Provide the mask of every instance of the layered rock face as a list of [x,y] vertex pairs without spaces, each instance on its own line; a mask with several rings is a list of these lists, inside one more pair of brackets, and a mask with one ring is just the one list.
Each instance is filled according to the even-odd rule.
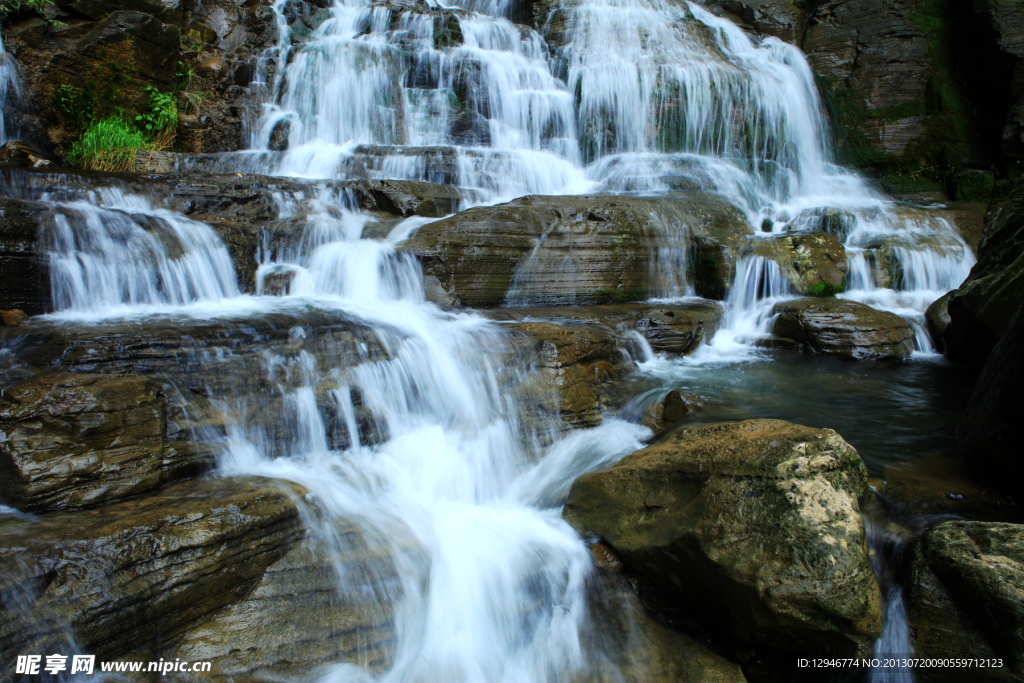
[[611,468],[579,477],[573,484],[562,515],[583,534],[604,538],[620,555],[623,561],[658,587],[742,641],[764,643],[784,649],[824,652],[864,652],[881,631],[881,595],[868,559],[865,532],[858,501],[867,492],[866,471],[856,451],[831,430],[812,429],[775,420],[749,420],[744,422],[686,426],[664,437],[649,448],[633,453]]
[[657,198],[599,196],[573,197],[524,197],[499,206],[475,208],[427,225],[400,246],[421,258],[428,283],[438,285],[449,301],[480,308],[504,304],[576,304],[599,303],[607,300],[628,301],[685,291],[685,258],[692,243],[717,255],[709,280],[731,282],[736,252],[726,245],[753,232],[740,211],[719,200],[703,195]]
[[[963,521],[950,521],[938,525],[923,535],[915,547],[907,600],[908,614],[913,632],[916,656],[928,658],[972,657],[1003,660],[1005,666],[979,669],[971,674],[971,679],[981,681],[1016,681],[1024,674],[1024,529],[1021,525]],[[938,682],[962,680],[963,673],[940,669],[927,672],[921,679]]]
[[810,298],[786,301],[775,305],[772,312],[777,316],[773,324],[773,344],[783,347],[793,347],[807,352],[838,356],[850,360],[884,359],[890,360],[907,358],[914,349],[914,331],[907,321],[893,313],[877,310],[857,302],[831,298]]
[[164,461],[163,443],[166,429],[166,411],[156,382],[142,377],[65,374],[20,383],[5,388],[0,399],[0,496],[23,511],[34,511],[86,507],[157,489],[174,475],[178,463]]
[[223,478],[181,483],[153,495],[112,504],[87,513],[55,513],[28,521],[7,519],[0,528],[0,591],[21,599],[7,601],[0,610],[0,643],[6,651],[60,652],[70,638],[84,651],[109,659],[172,640],[198,619],[241,597],[266,568],[301,540],[303,533],[294,499],[304,493],[264,479]]

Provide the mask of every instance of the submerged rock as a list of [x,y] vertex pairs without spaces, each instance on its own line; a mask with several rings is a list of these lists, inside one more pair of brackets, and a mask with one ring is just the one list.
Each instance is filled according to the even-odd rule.
[[106,661],[142,649],[158,649],[219,609],[245,595],[264,570],[300,541],[303,535],[295,499],[305,493],[297,487],[261,478],[219,478],[186,482],[168,487],[154,495],[127,500],[90,511],[69,513],[61,512],[30,518],[5,518],[0,524],[0,628],[0,647],[6,652],[66,652],[68,642]]
[[0,500],[26,512],[93,506],[156,489],[168,481],[176,469],[174,461],[166,463],[163,444],[166,428],[166,409],[157,383],[144,377],[79,374],[56,374],[28,380],[4,388],[0,396]]
[[1024,491],[1024,461],[1019,436],[1019,429],[1024,419],[1024,306],[1022,306],[991,353],[977,381],[963,417],[957,429],[957,440],[967,466],[974,476],[998,489],[1020,498]]
[[664,430],[693,412],[713,402],[711,398],[707,396],[690,392],[684,392],[677,389],[670,391],[650,408],[644,417],[643,424],[656,431]]
[[806,352],[833,355],[850,360],[886,360],[907,358],[914,349],[914,330],[908,322],[896,314],[877,310],[863,304],[849,300],[812,298],[785,301],[775,305],[773,312],[777,317],[773,325],[774,343],[780,346],[793,346]]
[[943,333],[947,355],[950,359],[979,369],[983,367],[992,350],[1008,328],[1010,321],[1024,302],[1024,182],[1019,182],[984,233],[978,251],[979,258],[965,282],[949,296],[947,308],[950,321]]
[[[907,610],[913,635],[916,656],[927,658],[964,658],[1003,659],[1004,667],[971,669],[971,681],[1019,681],[1024,675],[1024,525],[962,521],[951,521],[940,524],[921,536],[914,550],[907,597]],[[963,680],[963,671],[944,668],[920,672],[922,680],[944,683]]]
[[721,263],[724,242],[754,233],[739,210],[709,195],[692,195],[652,198],[609,196],[523,197],[498,206],[476,207],[420,228],[412,238],[399,245],[422,259],[426,278],[440,286],[452,302],[478,307],[551,304],[622,303],[677,291],[685,284],[686,251],[694,245],[691,236],[721,237],[706,249],[718,255],[709,278],[717,283],[722,274],[729,275],[728,264]]
[[631,454],[611,468],[585,475],[574,482],[562,515],[582,534],[598,536],[611,545],[626,563],[660,589],[703,616],[715,627],[727,629],[741,640],[794,651],[841,653],[866,652],[880,633],[882,624],[880,591],[868,559],[865,530],[858,499],[868,493],[866,468],[855,450],[832,430],[810,428],[775,420],[750,420],[741,422],[686,426],[667,435],[650,447]]

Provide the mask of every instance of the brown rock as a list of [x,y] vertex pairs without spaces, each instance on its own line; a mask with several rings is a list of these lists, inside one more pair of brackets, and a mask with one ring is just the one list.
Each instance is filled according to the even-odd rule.
[[13,327],[22,325],[29,320],[29,316],[19,309],[15,309],[11,310],[0,310],[0,324]]
[[742,253],[752,253],[775,261],[796,292],[807,293],[814,287],[824,284],[830,285],[840,291],[844,288],[845,274],[849,270],[845,249],[835,236],[825,233],[811,233],[809,234],[790,234],[750,239]]
[[857,302],[832,298],[814,298],[785,301],[774,306],[773,312],[777,317],[773,326],[773,333],[780,346],[794,346],[806,352],[833,355],[850,360],[885,359],[900,359],[908,357],[914,349],[914,330],[906,320],[892,313],[876,310]]
[[707,396],[699,394],[677,390],[670,390],[665,397],[653,405],[645,415],[643,423],[656,432],[661,431],[682,419],[692,412],[701,408],[711,403],[711,399]]
[[865,530],[858,499],[868,493],[866,468],[854,449],[831,430],[813,429],[776,420],[749,420],[744,422],[686,426],[605,470],[584,475],[574,482],[562,515],[580,532],[600,537],[616,551],[625,563],[667,594],[742,640],[784,649],[811,652],[867,652],[881,631],[881,595],[868,559]]
[[4,389],[0,402],[0,493],[5,501],[21,510],[34,511],[87,507],[154,490],[167,483],[163,447],[166,424],[166,409],[157,383],[143,377],[76,374],[56,374],[24,381]]
[[296,487],[261,478],[218,478],[177,484],[154,495],[124,501],[93,510],[71,513],[59,512],[31,518],[6,518],[0,525],[0,591],[20,598],[0,605],[0,647],[7,652],[66,652],[68,636],[84,652],[97,654],[97,659],[110,660],[131,652],[162,647],[205,618],[246,594],[265,569],[301,540],[303,532],[294,500],[305,493]]

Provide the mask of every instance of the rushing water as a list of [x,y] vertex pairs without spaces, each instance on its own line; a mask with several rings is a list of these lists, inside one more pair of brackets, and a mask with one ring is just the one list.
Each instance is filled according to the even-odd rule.
[[[287,350],[269,350],[220,381],[211,397],[229,425],[220,464],[221,473],[257,473],[294,480],[309,488],[321,514],[306,518],[318,538],[329,539],[340,522],[355,523],[397,579],[388,589],[367,595],[346,579],[346,547],[333,546],[339,593],[368,604],[371,612],[394,614],[395,632],[380,681],[562,681],[600,660],[589,635],[585,585],[592,568],[587,549],[558,513],[572,480],[638,449],[651,432],[633,422],[609,417],[593,431],[571,431],[555,416],[532,413],[519,397],[536,359],[524,357],[501,327],[470,311],[450,312],[426,302],[418,263],[394,245],[424,222],[410,218],[383,240],[360,239],[367,219],[344,194],[325,191],[281,200],[282,219],[298,226],[288,243],[260,250],[255,296],[241,295],[226,247],[208,226],[167,209],[162,199],[113,186],[28,193],[52,206],[46,225],[56,322],[75,324],[127,319],[142,325],[211,318],[238,332],[246,319],[286,315],[293,321]],[[453,8],[336,2],[307,43],[292,46],[281,0],[276,2],[280,41],[262,57],[251,95],[263,104],[259,119],[248,122],[252,150],[222,157],[219,168],[315,178],[406,178],[457,185],[482,204],[525,195],[590,192],[709,193],[733,202],[765,236],[827,228],[843,240],[851,260],[845,296],[902,314],[919,326],[926,305],[964,279],[974,258],[954,228],[928,211],[894,205],[854,174],[832,163],[814,77],[799,49],[772,38],[756,39],[696,5],[658,0],[579,0],[558,6],[564,31],[546,23],[541,32],[510,22],[511,2],[472,0]],[[723,402],[704,417],[739,419],[764,415],[835,428],[860,448],[870,463],[898,459],[900,447],[923,448],[930,422],[894,424],[884,401],[864,402],[888,391],[931,420],[949,417],[929,404],[923,367],[849,369],[782,361],[748,344],[766,333],[772,303],[795,292],[774,260],[744,255],[728,297],[727,323],[711,345],[684,362],[646,355],[644,397],[674,385],[706,391]],[[669,298],[691,293],[684,266],[690,217],[662,221],[651,258]],[[353,364],[316,329],[324,311],[366,324],[386,352]],[[195,349],[188,360],[200,375],[226,372],[219,355]],[[12,60],[0,54],[0,93],[9,103],[18,89]],[[508,303],[516,303],[532,277],[552,265],[538,261],[520,269]],[[366,671],[340,665],[322,675],[332,681],[366,680]],[[888,622],[897,626],[902,613],[894,593]],[[380,428],[370,436],[360,424],[369,413]],[[918,347],[931,350],[922,331]]]

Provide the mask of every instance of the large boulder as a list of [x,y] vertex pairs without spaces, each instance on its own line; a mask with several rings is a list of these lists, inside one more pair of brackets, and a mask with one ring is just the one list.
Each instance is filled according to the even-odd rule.
[[1024,456],[1017,438],[1017,429],[1024,419],[1024,306],[1022,306],[993,350],[977,381],[963,417],[957,429],[957,439],[967,467],[976,477],[998,489],[1016,496],[1024,493]]
[[157,650],[224,606],[245,595],[264,570],[302,540],[303,532],[295,500],[305,493],[296,487],[260,478],[219,478],[190,481],[167,487],[155,495],[131,499],[86,512],[59,512],[37,517],[5,517],[0,526],[0,593],[18,597],[0,603],[0,647],[6,652],[67,652],[70,638],[76,648],[106,660],[143,649]]
[[[1002,659],[1004,666],[972,669],[970,679],[980,681],[1019,681],[1024,675],[1024,525],[962,521],[949,521],[934,527],[919,539],[913,553],[907,596],[907,611],[913,635],[916,656],[927,658],[957,658]],[[964,672],[946,668],[918,672],[922,680],[943,683],[963,680]]]
[[429,291],[441,291],[449,301],[481,308],[501,305],[572,304],[623,302],[685,291],[687,253],[695,239],[710,239],[702,263],[714,263],[704,266],[715,285],[731,275],[721,256],[728,242],[753,233],[741,211],[708,195],[692,195],[650,198],[596,195],[563,197],[527,196],[502,205],[473,208],[423,227],[400,246],[421,258]]
[[1010,321],[1024,301],[1024,182],[1019,182],[992,222],[986,227],[978,251],[978,260],[965,281],[948,299],[946,305],[950,321],[943,333],[947,355],[950,359],[979,369],[984,366],[993,348],[1008,328]]
[[150,491],[176,478],[179,462],[165,459],[166,407],[160,393],[160,385],[150,379],[129,375],[54,374],[31,379],[4,388],[0,400],[0,500],[26,512],[93,506]]
[[776,339],[772,342],[783,347],[795,347],[805,352],[831,355],[850,360],[885,359],[902,359],[908,357],[914,349],[915,332],[906,320],[893,313],[877,310],[857,302],[833,298],[804,298],[781,302],[775,305],[772,312],[776,317],[771,330]]
[[867,472],[857,452],[832,430],[810,428],[775,420],[749,420],[744,422],[690,425],[673,432],[608,469],[584,475],[574,482],[562,515],[582,534],[602,537],[620,554],[622,561],[717,628],[726,629],[742,641],[808,653],[854,653],[867,651],[882,630],[881,595],[867,555],[865,528],[858,500],[867,493]]

